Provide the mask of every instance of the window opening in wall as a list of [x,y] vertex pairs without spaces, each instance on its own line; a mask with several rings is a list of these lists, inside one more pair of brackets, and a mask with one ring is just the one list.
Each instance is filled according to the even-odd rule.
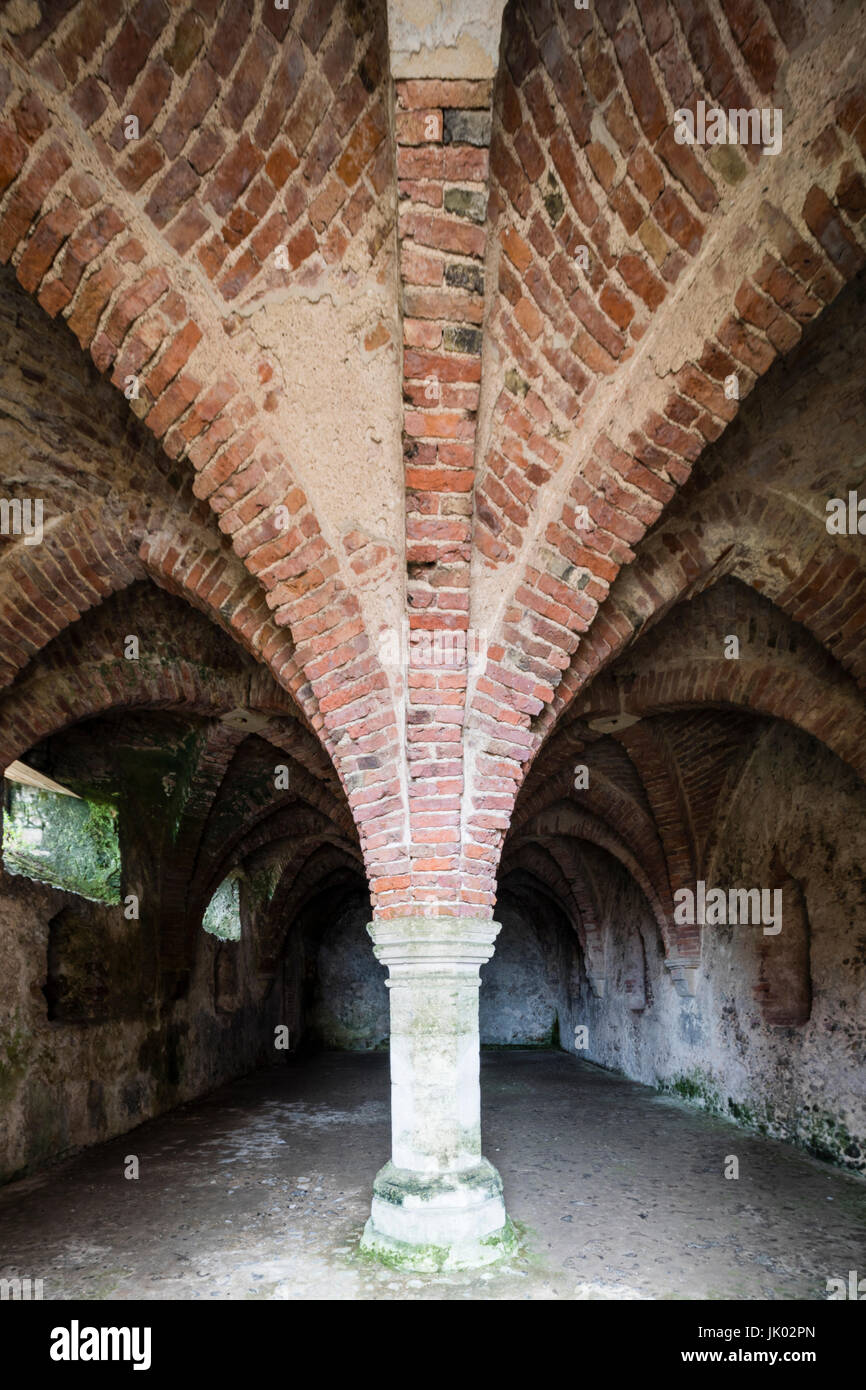
[[241,873],[235,872],[226,877],[214,893],[203,915],[202,924],[204,930],[223,941],[235,941],[241,939],[240,888]]
[[35,785],[10,779],[10,770],[15,777],[14,766],[5,773],[3,784],[3,867],[9,874],[23,876],[78,895],[92,901],[116,904],[121,903],[121,858],[117,826],[117,809],[110,801],[79,797],[42,778],[47,785]]

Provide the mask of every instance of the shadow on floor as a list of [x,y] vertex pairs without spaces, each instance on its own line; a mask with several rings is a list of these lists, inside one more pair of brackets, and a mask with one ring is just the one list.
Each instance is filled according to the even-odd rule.
[[[252,1075],[45,1172],[0,1190],[0,1277],[43,1278],[45,1299],[275,1299],[472,1298],[826,1299],[828,1279],[866,1270],[866,1183],[775,1141],[762,1139],[561,1052],[511,1050],[482,1053],[484,1152],[503,1174],[508,1210],[523,1236],[519,1257],[481,1273],[432,1277],[393,1273],[357,1254],[357,1243],[369,1210],[372,1178],[389,1155],[389,1083],[387,1055],[330,1053]],[[125,1160],[139,1158],[140,1179],[124,1178]],[[731,1155],[739,1159],[739,1179],[723,1177]]]

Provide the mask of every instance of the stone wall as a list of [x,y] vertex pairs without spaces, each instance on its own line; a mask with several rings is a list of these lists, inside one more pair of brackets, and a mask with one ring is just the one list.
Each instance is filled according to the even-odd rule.
[[[784,885],[782,932],[766,936],[761,926],[704,926],[701,968],[694,998],[680,997],[664,964],[659,932],[646,900],[619,864],[592,845],[582,846],[581,854],[602,891],[602,923],[605,970],[605,997],[597,998],[581,965],[561,1028],[562,1045],[574,1052],[574,1027],[583,1024],[589,1029],[588,1046],[578,1054],[778,1137],[801,1143],[817,1155],[866,1171],[866,937],[863,930],[866,895],[862,866],[866,849],[866,787],[817,742],[781,723],[774,723],[762,739],[729,807],[706,871],[707,886]],[[636,961],[643,964],[644,1008],[635,994]],[[535,929],[523,924],[524,940]]]
[[[708,885],[783,885],[783,924],[779,935],[765,935],[760,926],[705,926],[701,969],[694,998],[679,995],[664,959],[658,924],[632,877],[608,854],[587,842],[579,853],[598,893],[605,989],[601,998],[590,983],[576,929],[545,892],[527,893],[514,878],[504,886],[496,913],[501,929],[493,959],[481,969],[481,1040],[487,1046],[563,1046],[566,1050],[855,1169],[866,1169],[866,940],[857,924],[866,908],[866,888],[860,867],[866,852],[866,789],[837,759],[809,737],[778,722],[767,725],[730,805],[724,807],[705,872]],[[330,911],[321,897],[312,901],[289,933],[283,964],[274,987],[254,969],[255,920],[244,900],[242,940],[223,943],[201,931],[187,998],[161,1004],[155,1002],[148,931],[122,919],[122,910],[4,874],[0,882],[0,1094],[5,1118],[0,1145],[0,1177],[4,1180],[85,1144],[111,1137],[230,1078],[274,1059],[274,1028],[284,1022],[291,1029],[291,1046],[366,1050],[387,1047],[389,1024],[384,968],[375,960],[366,927],[371,909],[363,891],[349,894]],[[578,1026],[589,1029],[586,1048],[574,1045]]]
[[[273,1057],[274,1028],[279,1019],[276,997],[251,971],[250,939],[223,943],[201,931],[187,997],[161,1003],[154,996],[150,944],[144,924],[123,920],[123,911],[0,872],[0,1180],[4,1182],[87,1144],[108,1139]],[[50,975],[63,981],[60,1005],[45,994]]]
[[322,1047],[364,1051],[387,1047],[390,1028],[388,992],[385,983],[387,972],[374,956],[372,943],[366,929],[370,916],[369,898],[363,893],[348,902],[335,916],[316,915],[306,925],[303,935],[305,967],[304,1026],[308,1042]]

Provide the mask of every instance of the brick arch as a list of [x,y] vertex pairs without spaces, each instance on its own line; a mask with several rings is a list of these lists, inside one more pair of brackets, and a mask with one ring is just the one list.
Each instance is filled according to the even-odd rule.
[[[566,5],[510,11],[514,28],[505,45],[498,120],[491,157],[501,247],[488,256],[488,270],[502,273],[500,300],[490,319],[506,343],[507,387],[488,401],[486,463],[477,488],[475,577],[495,611],[489,662],[471,697],[468,724],[480,746],[464,817],[464,837],[471,843],[488,830],[487,794],[518,785],[540,742],[534,726],[588,632],[609,645],[620,636],[600,609],[619,571],[634,560],[634,547],[674,497],[708,443],[717,439],[736,410],[723,391],[724,378],[736,373],[742,398],[864,263],[855,208],[848,206],[840,168],[845,160],[860,170],[860,98],[848,93],[810,129],[789,111],[791,135],[778,161],[807,168],[811,186],[795,206],[782,195],[780,176],[764,195],[758,170],[746,174],[740,193],[731,195],[701,149],[671,145],[671,111],[699,96],[742,107],[768,104],[739,46],[749,41],[719,6],[675,6],[666,38],[653,47],[656,20],[644,8],[637,21],[618,6],[575,15]],[[832,50],[816,32],[797,57],[812,18],[783,38],[776,20],[761,12],[774,75],[785,59],[794,64]],[[575,357],[552,362],[551,324],[561,336],[576,331],[572,352],[586,350],[575,379],[563,389],[559,368],[575,373]],[[555,226],[538,190],[544,169],[557,171],[560,185]],[[668,242],[661,274],[649,268],[646,251],[660,230]],[[570,259],[577,241],[590,245],[590,274],[581,282]],[[490,477],[500,502],[498,530],[484,489]],[[504,566],[504,584],[484,579],[484,566]],[[747,227],[735,213],[745,198],[754,204]],[[644,230],[646,244],[623,251],[621,243]],[[589,531],[579,528],[576,508],[589,510]],[[506,540],[501,554],[484,540],[494,534]],[[702,270],[709,259],[720,268],[714,277]],[[635,281],[626,291],[619,282],[627,271]],[[697,335],[702,306],[709,324]],[[626,322],[609,318],[615,305]]]
[[124,517],[110,517],[100,508],[82,508],[53,527],[39,546],[28,547],[22,541],[8,547],[0,557],[0,687],[8,685],[44,647],[89,609],[103,602],[106,597],[143,577],[144,571],[124,528]]
[[[355,834],[352,819],[331,765],[314,736],[293,717],[291,699],[274,683],[268,690],[263,669],[246,660],[238,666],[213,665],[199,642],[190,657],[163,650],[177,631],[182,644],[184,633],[158,605],[153,609],[154,591],[143,591],[150,609],[122,595],[120,614],[99,607],[89,617],[82,634],[65,633],[0,700],[3,728],[9,739],[2,747],[3,766],[35,743],[75,723],[118,709],[170,709],[207,718],[190,796],[186,804],[177,840],[172,846],[160,881],[161,925],[160,951],[163,962],[185,970],[189,957],[188,903],[194,891],[196,864],[207,819],[233,757],[249,731],[222,723],[218,717],[262,703],[269,712],[259,732],[292,761],[292,795],[295,805],[298,794],[319,807],[327,825],[336,825],[343,836]],[[133,626],[144,616],[148,635],[138,662],[111,661],[105,650],[106,638],[116,638],[118,621]],[[224,664],[229,648],[220,653]],[[154,628],[155,617],[164,620]]]
[[[332,829],[327,829],[327,821],[311,834],[302,828],[310,819],[308,813],[297,813],[293,816],[285,812],[281,818],[283,830],[292,833],[292,849],[279,884],[259,925],[256,944],[258,968],[262,973],[273,973],[276,968],[288,928],[303,904],[295,905],[293,894],[297,891],[302,899],[314,893],[331,870],[343,872],[350,868],[361,882],[365,882],[362,861]],[[189,932],[193,944],[200,927],[200,919],[207,899],[196,904],[196,911],[189,914]],[[304,879],[305,870],[309,870],[313,878],[312,886],[299,885],[298,881]],[[270,836],[263,833],[260,848],[272,843]],[[303,833],[294,834],[299,820]]]
[[[759,742],[768,717],[794,723],[828,745],[863,777],[864,716],[857,688],[813,638],[785,618],[773,605],[737,581],[727,580],[728,594],[711,589],[667,617],[649,639],[641,639],[630,654],[624,684],[620,686],[620,667],[615,665],[594,681],[579,706],[553,733],[531,771],[525,790],[515,806],[514,834],[533,824],[536,809],[570,782],[576,748],[586,753],[589,720],[625,709],[641,721],[612,736],[624,747],[638,772],[652,808],[653,823],[664,847],[665,911],[672,916],[672,889],[692,885],[711,851],[706,824],[721,796],[720,781],[735,787],[757,738]],[[692,740],[701,753],[691,752],[687,728],[675,752],[654,716],[670,717],[672,712],[716,710],[741,710],[754,725],[738,723],[724,747],[704,729],[697,729]],[[700,947],[697,933],[676,932],[676,951],[670,957],[674,964],[692,961]],[[721,632],[739,628],[747,641],[738,662],[725,660],[721,652]],[[717,634],[715,650],[710,651],[707,629]],[[722,598],[722,612],[709,617],[705,607],[717,608]],[[502,854],[507,863],[510,834]]]
[[[61,103],[87,135],[106,171],[128,194],[137,196],[148,225],[227,302],[247,298],[248,287],[261,293],[269,252],[285,242],[295,272],[310,256],[338,265],[352,248],[372,262],[382,230],[373,205],[387,170],[385,91],[388,64],[385,3],[319,4],[312,0],[282,10],[266,5],[216,5],[206,0],[182,15],[156,0],[124,10],[116,5],[96,12],[76,2],[47,10],[38,24],[10,35],[7,56],[33,74],[35,89],[25,90],[17,106],[8,101],[10,161],[21,159],[27,145],[45,143]],[[66,208],[49,226],[57,240],[80,232],[81,220]],[[125,140],[122,123],[129,114],[138,117],[139,139]],[[32,279],[41,265],[34,254],[26,265]],[[43,260],[53,245],[46,232],[40,245]]]
[[[0,701],[0,715],[4,736],[0,749],[0,766],[4,766],[38,742],[79,722],[117,710],[169,710],[211,719],[189,800],[185,806],[179,834],[159,880],[161,969],[186,971],[192,958],[194,932],[190,928],[190,911],[196,900],[197,864],[210,811],[245,732],[222,725],[217,717],[244,705],[249,677],[230,675],[216,668],[202,668],[201,661],[155,657],[128,664],[130,671],[102,660],[84,661],[63,671],[55,664],[13,687]],[[348,812],[342,811],[336,796],[297,764],[293,773],[293,807],[299,792],[321,808],[316,813],[326,827],[342,822],[344,828],[334,831],[344,838]],[[285,734],[289,744],[297,743],[290,732]],[[291,831],[297,831],[297,814]]]
[[0,759],[4,767],[34,745],[80,721],[116,709],[161,709],[182,710],[207,717],[235,708],[238,694],[244,690],[243,682],[227,680],[221,672],[208,672],[204,678],[196,662],[177,658],[166,661],[159,658],[124,664],[136,668],[132,675],[99,662],[86,663],[60,677],[56,671],[46,672],[10,689],[0,702],[3,730]]
[[192,917],[200,916],[211,896],[227,873],[241,861],[272,845],[287,840],[292,846],[285,862],[290,862],[294,853],[305,854],[309,846],[324,842],[342,846],[361,869],[364,865],[359,853],[329,812],[302,800],[295,799],[278,805],[271,814],[261,814],[242,834],[235,838],[224,855],[211,858],[210,864],[199,872],[195,898],[190,910]]
[[[334,795],[334,815],[339,811],[339,824],[349,835],[356,835],[354,823],[349,809],[343,798],[342,789],[333,766],[318,741],[302,721],[277,716],[272,718],[257,731],[259,736],[281,753],[287,754],[294,762],[319,783],[328,787]],[[262,705],[256,702],[255,709],[261,709]]]
[[583,917],[589,922],[591,930],[598,914],[585,882],[578,874],[570,879],[559,860],[549,847],[533,841],[516,846],[503,864],[500,876],[500,887],[517,869],[526,872],[543,884],[553,899],[576,923],[576,928],[585,949],[585,930]]
[[705,881],[712,882],[716,857],[723,834],[730,821],[730,815],[735,805],[740,789],[745,783],[750,768],[758,759],[763,745],[773,732],[773,723],[758,731],[747,753],[730,772],[723,797],[718,798],[717,804],[729,806],[727,812],[716,815],[710,832],[704,846],[702,869]]
[[639,771],[652,811],[654,824],[663,848],[671,905],[677,888],[691,885],[696,876],[697,853],[690,806],[677,763],[668,745],[656,735],[653,721],[642,721],[619,734],[618,739]]
[[312,713],[306,679],[295,658],[290,634],[275,623],[258,584],[219,540],[181,511],[181,500],[173,512],[151,512],[148,529],[138,545],[136,521],[144,499],[135,498],[125,512],[108,515],[104,509],[81,508],[54,525],[41,546],[30,548],[19,542],[0,561],[0,635],[3,639],[6,684],[74,621],[118,591],[143,578],[151,578],[161,589],[183,598],[232,636],[243,649],[265,664],[284,689]]
[[[814,548],[799,568],[790,565],[787,573],[778,565],[768,577],[766,564],[761,566],[757,546],[748,548],[730,571],[774,603],[777,608],[805,627],[854,679],[860,689],[866,692],[866,635],[859,617],[866,577],[866,566],[857,551],[855,541],[834,546],[829,556],[821,556],[819,546]],[[767,526],[766,551],[785,556],[785,538],[790,545],[791,529],[797,518],[781,506]],[[819,533],[824,530],[822,517]]]
[[[311,778],[302,789],[298,786],[304,775],[298,768],[291,771],[296,786],[292,801],[276,806],[273,811],[246,819],[242,830],[214,856],[202,860],[202,852],[207,850],[208,819],[230,776],[231,760],[245,734],[230,730],[224,755],[211,778],[203,778],[194,795],[197,806],[189,816],[185,813],[178,844],[162,885],[161,902],[161,956],[164,968],[186,971],[194,957],[202,916],[212,896],[229,872],[256,850],[290,835],[294,854],[304,857],[325,844],[337,847],[363,871],[362,860],[346,840],[345,832],[337,823],[335,812],[322,809],[328,799],[317,795]],[[260,959],[267,960],[268,950],[263,937],[259,947]]]
[[[227,622],[242,645],[252,651],[252,635],[261,628],[261,642],[296,692],[299,685],[289,634],[275,625],[260,589],[214,524],[211,509],[194,495],[192,476],[179,481],[176,467],[86,359],[79,361],[67,335],[47,326],[42,310],[15,285],[10,291],[4,284],[3,313],[12,330],[10,368],[3,380],[12,473],[18,475],[17,488],[35,489],[45,496],[45,533],[41,546],[5,543],[0,551],[0,594],[14,621],[2,631],[19,664],[81,613],[118,588],[147,573],[163,586],[183,595],[226,628]],[[64,382],[70,373],[80,380],[81,401],[93,400],[90,412],[65,390],[51,392],[51,383]],[[180,570],[193,583],[171,584],[172,572]],[[32,638],[21,651],[16,626]],[[23,428],[23,421],[36,421],[37,448],[32,447],[33,427]],[[54,451],[60,443],[65,451],[55,464]]]
[[[319,833],[334,834],[351,844],[351,828],[347,828],[345,815],[333,791],[297,766],[290,767],[289,788],[285,792],[263,791],[259,800],[245,795],[238,789],[236,770],[229,765],[219,791],[212,805],[200,842],[193,888],[190,895],[191,913],[196,916],[199,906],[203,907],[232,865],[262,846],[290,832],[293,837]],[[237,829],[228,835],[221,833],[214,839],[214,822],[221,809],[220,804],[228,784],[232,783],[232,820],[237,822]],[[305,824],[304,816],[313,818],[308,829]]]
[[208,814],[239,743],[244,736],[243,731],[214,722],[204,732],[188,794],[170,855],[161,875],[159,890],[160,916],[160,943],[163,956],[183,961],[187,907],[192,885],[196,860]]
[[[716,802],[711,790],[725,766],[735,773],[762,725],[737,724],[732,747],[719,748],[708,730],[694,734],[702,754],[688,753],[688,737],[677,754],[653,717],[679,711],[740,710],[743,715],[785,719],[821,740],[863,777],[864,718],[861,699],[853,683],[813,639],[769,603],[735,580],[726,595],[710,589],[658,625],[651,640],[643,636],[629,655],[627,673],[615,665],[594,681],[570,719],[557,726],[533,768],[515,810],[515,827],[527,820],[526,808],[534,807],[570,778],[575,746],[589,738],[586,721],[615,713],[624,707],[641,722],[614,735],[634,763],[649,798],[655,828],[663,846],[670,912],[670,890],[689,885],[699,874],[706,829],[697,834]],[[747,639],[738,661],[725,660],[721,652],[722,632],[739,629]],[[716,758],[712,779],[703,753]],[[705,631],[716,633],[712,651]],[[696,776],[698,791],[689,790]]]
[[[720,657],[698,661],[693,658],[641,676],[629,694],[629,711],[644,717],[666,711],[703,705],[741,709],[787,721],[824,743],[861,777],[866,777],[866,754],[863,750],[866,725],[860,704],[851,692],[832,683],[822,673],[792,665],[781,666],[777,658],[731,661]],[[612,687],[594,686],[582,711],[582,718],[610,713]]]
[[[737,201],[702,147],[677,144],[673,137],[672,110],[700,98],[722,100],[719,73],[727,72],[726,97],[735,106],[765,105],[768,91],[745,63],[722,6],[709,4],[665,17],[666,42],[655,46],[646,11],[636,21],[619,6],[576,13],[564,0],[560,4],[507,10],[492,152],[492,220],[498,248],[489,268],[500,271],[492,323],[508,346],[506,360],[522,385],[506,387],[498,398],[485,472],[478,485],[477,539],[489,564],[502,562],[484,538],[503,539],[512,557],[520,551],[538,489],[562,470],[565,452],[556,442],[572,420],[585,429],[587,408],[603,382],[636,360],[636,345],[648,334],[669,334],[679,298],[674,288],[685,271],[690,290],[701,282],[696,270],[703,244],[718,258],[721,228],[736,213]],[[609,579],[600,558],[608,554],[613,570],[630,558],[629,548],[688,475],[695,458],[737,412],[719,383],[736,371],[742,398],[777,354],[795,344],[802,328],[864,260],[856,239],[817,184],[804,205],[781,210],[769,199],[761,206],[761,236],[739,233],[737,260],[753,267],[758,280],[720,280],[730,297],[722,319],[711,313],[712,333],[696,350],[695,361],[658,387],[658,410],[627,421],[611,439],[594,430],[580,449],[583,482],[556,523],[572,535],[572,503],[587,504],[596,523],[584,548],[596,551],[595,569],[586,554],[572,563],[590,571],[585,596],[596,600]],[[847,100],[842,99],[830,129],[835,155],[828,161],[825,142],[816,149],[789,106],[796,165],[805,161],[828,183],[844,152],[861,163]],[[763,77],[775,76],[786,57],[786,41],[769,17],[761,20]],[[591,251],[591,269],[583,276],[573,265],[578,241]],[[746,180],[762,181],[756,152],[751,174],[737,153]],[[570,353],[551,344],[554,330],[561,340],[574,336]],[[820,23],[810,19],[814,44],[820,48]],[[554,197],[544,195],[551,178],[560,184]],[[565,538],[547,529],[547,541],[556,546]],[[497,485],[491,497],[485,491],[487,478]]]
[[[267,663],[275,678],[312,714],[309,683],[296,662],[290,634],[276,624],[256,582],[229,551],[227,555],[211,535],[182,514],[157,513],[150,516],[151,527],[135,553],[133,511],[108,519],[86,509],[69,517],[53,531],[50,546],[30,548],[19,546],[6,562],[6,588],[41,597],[55,584],[63,583],[64,607],[47,600],[41,609],[41,627],[26,625],[25,599],[10,600],[2,615],[29,637],[29,649],[18,658],[25,664],[94,604],[143,577],[149,577],[162,588],[186,600],[220,626],[250,654]],[[120,672],[109,681],[102,704],[90,705],[85,675],[75,677],[76,694],[66,697],[70,713],[65,724],[123,703],[126,686]],[[18,752],[63,726],[59,713],[46,713],[42,722],[25,719],[16,736]],[[169,662],[166,675],[153,675],[140,695],[140,705],[165,703],[172,690]],[[247,679],[238,682],[230,709],[248,704]],[[196,708],[206,713],[213,705],[204,695]],[[54,552],[60,546],[67,563],[60,567]],[[16,716],[10,712],[10,732],[17,727]],[[187,685],[191,662],[186,666],[183,681]],[[306,750],[307,761],[314,761],[312,750]],[[45,676],[45,691],[53,677]],[[314,717],[306,727],[315,728]]]
[[[258,656],[253,643],[244,643],[249,655],[218,635],[220,630],[237,639],[233,605],[208,603],[198,594],[185,595],[180,585],[174,591],[195,601],[173,608],[175,600],[160,597],[167,584],[150,587],[146,580],[161,577],[145,562],[140,562],[133,548],[120,558],[131,562],[128,569],[121,564],[112,572],[107,561],[92,577],[93,585],[99,584],[98,599],[87,611],[82,601],[79,612],[70,601],[60,618],[57,635],[38,634],[46,643],[6,689],[8,699],[55,675],[74,678],[77,668],[87,665],[98,671],[120,656],[123,634],[131,630],[142,637],[139,663],[119,663],[113,678],[126,680],[156,660],[168,670],[172,661],[197,658],[199,666],[209,662],[208,650],[215,661],[214,690],[231,689],[232,708],[250,705],[266,712],[265,717],[301,715],[289,692],[277,684],[268,668],[249,658]],[[94,546],[101,552],[106,529],[95,514],[88,530],[87,517],[66,518],[79,529],[71,541],[65,528],[58,527],[61,543],[74,550],[76,535],[94,537]],[[119,544],[133,532],[134,502],[129,512],[116,515],[108,532]],[[215,566],[215,577],[225,572],[219,556],[206,548],[206,537],[196,555],[207,558],[204,568]],[[43,565],[46,585],[54,580],[54,557]],[[61,573],[73,584],[78,573],[71,562]],[[318,757],[319,768],[332,769],[323,750]],[[199,613],[211,620],[201,631]],[[77,558],[82,570],[89,551]],[[36,547],[35,556],[41,558],[43,547]],[[38,578],[43,571],[33,570],[30,575]],[[202,699],[202,706],[210,709],[210,701]],[[148,631],[139,632],[142,622]]]
[[578,791],[573,788],[573,765],[558,766],[555,744],[544,767],[516,803],[510,833],[519,836],[524,825],[552,804],[568,800],[619,835],[648,871],[663,899],[668,900],[667,869],[657,825],[646,799],[642,780],[638,782],[640,799],[617,783],[612,775],[593,765],[591,748],[586,760],[590,771],[588,788]]
[[540,840],[543,844],[548,837],[572,837],[586,840],[605,850],[622,863],[640,888],[651,907],[667,953],[672,947],[674,929],[668,921],[663,898],[624,840],[608,826],[600,823],[596,817],[580,811],[570,802],[551,805],[525,823],[515,840],[515,846],[526,840]]
[[276,624],[260,587],[231,552],[226,550],[206,528],[193,526],[182,513],[157,516],[140,543],[139,555],[146,572],[161,588],[183,598],[211,618],[252,655],[265,662],[276,680],[291,694],[307,717],[315,717],[316,710],[303,673],[298,666],[290,633]]
[[[374,207],[388,185],[387,121],[384,116],[384,6],[376,5],[372,24],[351,4],[329,11],[310,0],[291,16],[265,8],[248,34],[220,113],[233,133],[204,181],[194,171],[192,129],[206,113],[195,108],[197,85],[241,38],[232,28],[246,11],[233,6],[231,22],[200,15],[204,46],[186,81],[172,65],[191,40],[183,26],[166,28],[168,11],[156,0],[144,0],[122,23],[103,15],[97,40],[83,38],[80,6],[65,15],[56,10],[38,29],[13,39],[3,130],[8,154],[0,178],[0,260],[13,262],[20,282],[52,316],[61,312],[99,370],[120,386],[131,372],[141,381],[138,412],[170,458],[192,465],[195,496],[205,499],[244,565],[261,585],[275,622],[290,633],[299,677],[292,673],[298,697],[339,771],[365,840],[370,878],[387,880],[389,851],[406,836],[398,734],[388,679],[370,642],[348,562],[331,548],[313,505],[289,467],[283,440],[269,423],[264,361],[248,381],[222,327],[210,290],[212,242],[205,242],[193,277],[178,268],[190,260],[197,215],[183,188],[191,178],[216,208],[251,162],[259,168],[237,226],[228,218],[225,228],[239,255],[215,283],[224,300],[254,296],[274,282],[254,278],[284,233],[295,270],[312,255],[323,265],[377,255],[388,225]],[[127,99],[153,129],[129,157],[115,127]],[[62,128],[78,119],[88,132],[83,168]],[[249,93],[254,105],[264,87],[269,95],[255,132],[242,133]],[[284,205],[256,230],[241,225],[246,214],[264,219],[263,199],[279,192]],[[276,132],[285,119],[305,145],[299,161]],[[137,180],[158,145],[173,163]],[[293,234],[290,213],[302,192],[306,210]],[[215,372],[210,355],[214,344],[231,366]],[[157,72],[173,94],[154,102]],[[333,140],[343,149],[329,182]],[[204,130],[194,158],[206,161]],[[283,529],[277,508],[286,508],[290,525]]]
[[276,969],[289,930],[308,901],[323,889],[322,885],[327,880],[330,889],[334,874],[345,883],[349,875],[355,883],[362,882],[366,888],[362,862],[352,848],[329,833],[319,831],[311,834],[293,835],[289,852],[281,861],[280,877],[261,924],[258,942],[259,968],[270,973]]
[[145,577],[188,601],[233,636],[246,651],[268,662],[275,676],[283,675],[283,683],[295,697],[305,681],[293,658],[291,637],[274,623],[258,584],[216,539],[179,510],[150,518],[158,534],[147,533],[138,546],[135,521],[144,498],[133,498],[125,512],[108,514],[105,508],[83,507],[54,525],[40,546],[28,547],[19,541],[0,562],[0,626],[9,681],[72,622],[116,592]]
[[242,798],[238,795],[238,817],[241,827],[237,837],[220,843],[218,855],[208,855],[208,821],[231,778],[232,761],[249,734],[247,730],[215,722],[205,729],[191,786],[160,892],[164,942],[170,944],[170,923],[181,955],[187,951],[199,917],[212,893],[233,866],[248,855],[250,842],[257,848],[285,832],[300,842],[354,835],[354,826],[328,763],[324,779],[320,762],[310,760],[310,752],[320,749],[311,736],[291,719],[274,718],[256,733],[289,758],[290,798],[260,816],[245,816]]
[[[548,751],[556,747],[570,706],[591,681],[589,701],[582,715],[608,713],[618,708],[619,696],[615,679],[605,686],[603,675],[632,642],[663,621],[684,599],[698,595],[730,574],[775,604],[782,613],[801,623],[860,680],[861,647],[859,611],[862,571],[856,559],[856,540],[837,548],[825,562],[817,558],[822,537],[827,539],[823,522],[798,499],[772,494],[776,510],[768,510],[766,499],[752,486],[720,480],[717,487],[682,507],[681,533],[667,528],[646,538],[634,565],[622,572],[552,700],[535,723]],[[842,731],[861,722],[859,713],[850,699],[825,718],[807,713],[808,730],[821,738],[828,730],[840,757],[859,759],[856,731],[847,735]],[[807,698],[809,683],[790,687],[785,697],[769,677],[771,661],[763,672],[752,672],[752,685],[763,686],[759,711],[783,718],[782,708],[793,709],[798,695]],[[804,538],[806,552],[796,565],[779,566],[769,580],[765,554],[789,555],[796,536]],[[740,694],[730,702],[743,709],[753,708],[740,683]],[[730,669],[719,677],[726,691],[734,692]],[[578,724],[569,737],[579,745],[581,730]],[[680,677],[690,685],[685,668]]]
[[273,937],[281,946],[290,927],[297,918],[307,901],[321,891],[323,883],[335,868],[360,875],[361,865],[348,846],[332,841],[321,842],[312,838],[293,846],[292,853],[286,864],[271,902],[268,915]]
[[[584,873],[572,840],[554,837],[543,841],[530,841],[511,848],[507,846],[500,876],[500,887],[505,887],[511,874],[522,869],[547,885],[574,924],[583,952],[587,973],[596,991],[600,992],[605,970],[599,911],[592,880]],[[574,905],[575,911],[569,912],[569,898]]]
[[[28,633],[30,651],[21,653],[20,660],[29,660],[93,605],[141,578],[148,578],[205,614],[255,657],[265,662],[284,688],[301,701],[310,690],[303,673],[298,669],[289,632],[276,624],[257,584],[231,552],[178,506],[171,511],[151,509],[145,534],[136,550],[140,502],[132,501],[128,512],[111,516],[85,508],[64,518],[63,523],[55,526],[44,546],[32,548],[17,545],[5,562],[4,576],[8,592],[43,596],[62,582],[64,605],[45,599],[40,626],[26,627],[19,616],[25,599],[8,600],[16,631]],[[86,690],[87,677],[79,674],[68,723],[123,702],[126,685],[118,677],[101,706],[89,706]],[[46,716],[46,722],[23,725],[29,732],[19,734],[19,751],[60,727],[59,716]],[[161,703],[169,685],[155,677],[142,693],[140,704]],[[238,682],[229,708],[244,706],[248,703],[247,679]],[[303,754],[308,765],[327,777],[330,761],[325,768],[309,746]],[[288,736],[275,725],[272,731],[284,744]],[[198,708],[207,713],[211,706],[205,699]],[[60,552],[67,563],[57,563]]]
[[[630,643],[664,620],[677,604],[698,594],[727,575],[737,578],[805,628],[863,685],[863,658],[856,619],[858,594],[864,579],[854,545],[836,547],[826,560],[819,558],[820,540],[827,537],[822,523],[796,500],[773,494],[774,511],[769,511],[766,497],[751,487],[721,483],[717,495],[692,501],[681,522],[681,532],[667,528],[646,538],[634,565],[623,571],[560,684],[554,699],[538,718],[537,728],[545,737],[583,689],[614,663]],[[767,563],[767,555],[785,557],[773,573]],[[797,537],[804,541],[804,554],[795,556]],[[734,525],[734,516],[742,523],[739,529]]]

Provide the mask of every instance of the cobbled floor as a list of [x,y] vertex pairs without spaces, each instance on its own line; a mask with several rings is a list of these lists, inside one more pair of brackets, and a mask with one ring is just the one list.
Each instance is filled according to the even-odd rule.
[[[0,1190],[0,1277],[42,1277],[45,1299],[733,1299],[826,1299],[828,1279],[866,1270],[866,1183],[782,1143],[765,1140],[561,1052],[511,1051],[482,1054],[484,1152],[503,1175],[508,1210],[520,1236],[520,1250],[509,1262],[481,1272],[432,1276],[393,1271],[359,1254],[357,1245],[369,1208],[372,1178],[389,1152],[389,1081],[386,1055],[327,1054],[255,1074],[41,1173]],[[139,1158],[139,1179],[123,1177],[129,1155]],[[725,1179],[731,1155],[739,1161],[739,1178]]]

